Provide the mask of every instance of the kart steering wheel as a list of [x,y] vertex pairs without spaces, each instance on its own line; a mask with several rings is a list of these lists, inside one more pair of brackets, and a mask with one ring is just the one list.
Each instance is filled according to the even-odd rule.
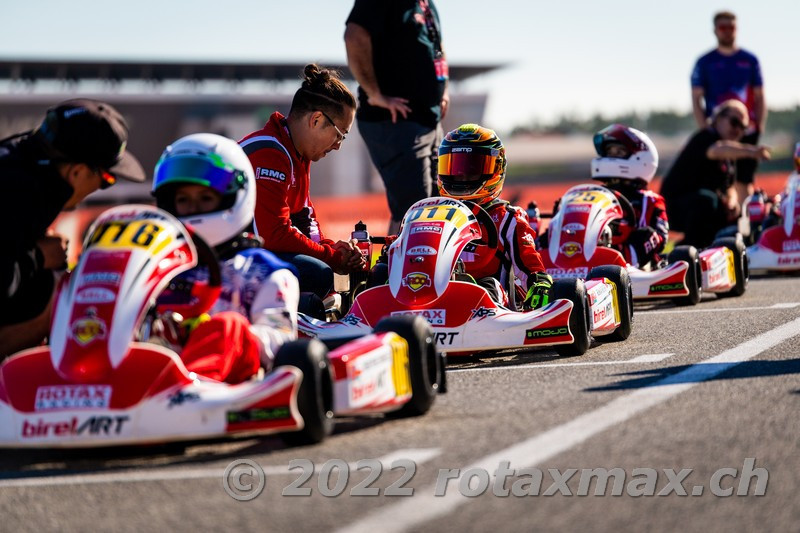
[[485,209],[479,205],[471,201],[463,201],[472,211],[480,224],[482,231],[482,238],[479,240],[474,240],[470,243],[480,246],[485,246],[489,249],[486,253],[481,254],[482,260],[472,264],[473,268],[479,269],[488,264],[495,255],[499,244],[499,237],[497,229],[494,222],[491,217]]
[[157,301],[156,308],[159,314],[168,311],[180,313],[184,318],[197,317],[211,309],[221,293],[222,277],[217,254],[203,238],[191,228],[187,228],[197,252],[198,263],[196,268],[202,266],[208,270],[208,281],[189,280],[178,277],[172,280]]
[[623,219],[627,220],[635,227],[637,223],[637,216],[634,208],[629,200],[623,195],[619,192],[615,190],[609,189],[612,192],[619,202],[623,212]]

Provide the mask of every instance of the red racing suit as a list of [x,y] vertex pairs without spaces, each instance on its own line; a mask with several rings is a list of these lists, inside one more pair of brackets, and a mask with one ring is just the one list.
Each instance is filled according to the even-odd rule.
[[298,154],[292,141],[285,117],[276,111],[262,129],[248,135],[238,142],[249,157],[255,173],[257,197],[255,212],[255,231],[264,241],[264,247],[271,251],[281,253],[299,253],[319,259],[330,265],[338,265],[342,260],[342,254],[333,249],[334,241],[324,238],[309,195],[310,183],[310,162]]
[[628,220],[628,227],[620,226],[620,232],[612,238],[612,245],[623,253],[626,261],[635,266],[641,267],[649,262],[664,249],[668,237],[669,227],[664,197],[652,190],[627,187],[612,187],[608,185],[603,185],[628,199],[635,211],[637,219],[633,221]]
[[502,200],[496,199],[482,206],[495,223],[498,233],[498,247],[493,259],[481,268],[475,268],[474,264],[483,262],[483,255],[490,250],[485,246],[467,245],[460,257],[464,263],[466,272],[477,279],[491,276],[498,280],[507,291],[509,275],[512,268],[516,278],[526,290],[537,281],[536,273],[546,272],[541,257],[535,246],[536,232],[530,227],[525,211]]

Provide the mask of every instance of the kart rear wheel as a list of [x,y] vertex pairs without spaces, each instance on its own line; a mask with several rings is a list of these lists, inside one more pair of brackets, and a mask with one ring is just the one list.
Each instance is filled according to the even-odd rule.
[[568,299],[574,304],[569,319],[569,329],[574,338],[573,343],[554,346],[556,351],[562,357],[579,356],[585,354],[590,345],[589,314],[586,291],[583,280],[575,278],[563,278],[555,281],[551,289],[551,302],[558,299]]
[[746,253],[746,247],[740,233],[733,237],[727,237],[716,240],[711,247],[725,247],[732,250],[734,257],[735,285],[731,290],[725,293],[717,293],[718,297],[738,297],[745,293],[749,277],[748,259]]
[[615,284],[620,317],[620,326],[612,333],[603,337],[602,340],[606,340],[614,342],[626,340],[630,335],[632,330],[633,312],[634,314],[632,288],[630,278],[626,269],[615,265],[607,265],[592,268],[588,275],[588,279],[602,278],[607,278]]
[[701,300],[702,282],[702,273],[697,249],[693,246],[678,246],[668,255],[668,263],[671,264],[681,261],[687,261],[689,268],[686,273],[685,282],[690,293],[686,296],[674,299],[676,305],[683,306],[695,305]]
[[281,346],[276,356],[274,367],[293,366],[302,371],[303,377],[297,396],[297,406],[305,425],[300,431],[286,433],[281,436],[289,446],[305,445],[319,443],[333,431],[333,378],[326,346],[318,339],[299,339]]
[[397,316],[381,319],[375,328],[375,332],[394,332],[405,339],[408,344],[409,371],[412,390],[412,397],[401,409],[389,414],[393,416],[406,417],[418,416],[426,413],[431,407],[443,381],[445,370],[443,366],[443,360],[438,356],[430,324],[423,318],[419,316]]

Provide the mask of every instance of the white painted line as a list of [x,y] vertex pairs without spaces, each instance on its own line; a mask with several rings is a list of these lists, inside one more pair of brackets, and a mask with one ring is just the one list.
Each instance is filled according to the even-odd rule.
[[789,302],[787,303],[777,303],[772,305],[771,308],[778,309],[783,309],[794,308],[798,306],[800,306],[800,303],[794,302]]
[[[156,481],[163,481],[216,478],[222,479],[226,464],[221,466],[195,469],[177,469],[165,470],[155,469],[92,474],[84,474],[8,479],[0,479],[0,488],[53,486]],[[400,459],[409,459],[419,464],[429,461],[442,453],[440,448],[421,448],[419,449],[403,449],[394,451],[377,459],[382,463],[384,468],[390,468],[393,461]],[[265,475],[291,475],[296,473],[289,470],[288,465],[271,465],[262,467]],[[356,462],[347,464],[351,471],[356,471]]]
[[661,354],[648,354],[639,356],[634,358],[627,361],[629,363],[645,363],[658,362],[671,357],[675,353],[665,353]]
[[510,366],[482,367],[458,369],[447,369],[448,373],[468,372],[498,370],[512,370],[536,368],[576,367],[581,366],[597,366],[608,365],[637,364],[655,362],[663,360],[675,354],[669,353],[667,354],[650,354],[639,356],[629,360],[596,361],[590,362],[550,363],[546,363],[542,364],[538,363]]
[[[510,469],[517,469],[538,465],[602,432],[670,399],[702,382],[714,377],[792,337],[800,335],[800,319],[796,319],[693,366],[622,396],[597,409],[584,414],[572,420],[496,453],[484,457],[460,470],[464,472],[472,468],[481,468],[493,474],[501,461],[510,461]],[[423,524],[449,514],[461,505],[475,500],[458,493],[458,479],[450,479],[444,496],[434,497],[436,486],[432,485],[415,490],[414,497],[381,507],[367,514],[361,519],[338,530],[347,533],[400,532],[412,529],[424,529]],[[489,486],[495,482],[493,475]]]
[[768,306],[738,307],[716,307],[710,308],[706,307],[700,308],[692,307],[688,307],[677,310],[636,310],[635,315],[648,314],[672,314],[699,313],[718,312],[741,311],[768,310],[791,309],[800,306],[800,303],[789,302],[787,303],[779,303]]

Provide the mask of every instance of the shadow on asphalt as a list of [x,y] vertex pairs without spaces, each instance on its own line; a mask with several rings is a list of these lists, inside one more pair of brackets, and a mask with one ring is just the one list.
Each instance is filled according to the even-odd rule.
[[[800,374],[800,359],[791,359],[778,361],[766,360],[754,360],[742,362],[731,367],[730,363],[699,363],[692,365],[675,366],[616,374],[616,376],[630,376],[630,377],[609,385],[584,389],[587,392],[594,392],[637,389],[652,386],[661,380],[665,380],[664,385],[695,383],[709,381],[770,377],[783,375]],[[678,374],[691,367],[696,367],[695,371],[682,375]]]

